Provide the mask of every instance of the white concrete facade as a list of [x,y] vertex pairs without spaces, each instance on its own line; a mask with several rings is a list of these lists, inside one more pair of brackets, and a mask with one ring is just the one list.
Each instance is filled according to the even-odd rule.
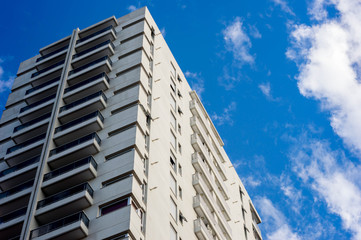
[[147,8],[142,8],[118,19],[111,17],[82,30],[75,29],[71,35],[41,49],[40,54],[21,63],[4,111],[0,123],[0,239],[88,239],[181,240],[204,239],[215,240],[262,239],[258,225],[261,221],[249,196],[223,148],[223,142],[196,93],[192,91]]

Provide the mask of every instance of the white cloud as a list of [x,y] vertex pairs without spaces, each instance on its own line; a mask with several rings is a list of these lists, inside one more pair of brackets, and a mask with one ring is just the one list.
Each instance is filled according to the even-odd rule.
[[256,187],[260,186],[262,182],[261,181],[261,180],[252,176],[247,176],[249,177],[242,178],[242,181],[245,186],[250,187]]
[[336,214],[341,217],[343,228],[352,232],[354,239],[361,239],[361,191],[360,187],[361,177],[360,175],[361,167],[353,164],[345,158],[342,152],[332,151],[329,147],[327,142],[313,139],[304,139],[295,144],[295,148],[290,156],[294,165],[293,170],[303,181],[307,185],[311,186],[311,189],[315,192],[317,197],[326,202],[328,210],[332,213]]
[[293,232],[291,228],[288,224],[285,217],[281,211],[277,209],[269,199],[265,197],[261,198],[257,198],[255,202],[259,209],[263,220],[263,225],[267,231],[266,236],[268,240],[285,240],[283,239],[292,240],[301,240],[297,233]]
[[134,5],[130,5],[130,7],[129,5],[127,9],[131,12],[135,11],[136,9],[137,11],[137,7]]
[[166,35],[166,31],[164,27],[160,29],[160,31],[163,37],[167,36]]
[[266,97],[268,100],[273,101],[278,101],[281,99],[277,98],[274,98],[272,95],[271,90],[271,86],[269,82],[267,82],[265,83],[259,84],[258,86],[261,91]]
[[[14,81],[15,76],[11,76],[5,77],[4,75],[4,71],[1,65],[0,68],[0,93],[10,90]],[[0,59],[0,63],[4,62],[2,61],[4,60]]]
[[288,5],[288,3],[284,0],[272,0],[275,4],[276,5],[280,6],[283,11],[289,14],[294,15],[295,15],[294,13]]
[[256,39],[262,38],[262,36],[258,29],[255,25],[249,25],[249,31],[250,35],[254,38],[258,38]]
[[202,95],[205,90],[204,81],[204,80],[201,75],[201,73],[197,73],[191,72],[187,70],[184,74],[190,80],[188,80],[190,84],[192,89],[196,91],[198,96],[201,98]]
[[[336,133],[341,137],[350,149],[361,154],[361,107],[361,78],[360,74],[361,62],[361,14],[361,2],[356,0],[330,1],[326,1],[316,0],[311,11],[313,18],[321,20],[316,24],[311,26],[301,25],[295,25],[291,37],[292,47],[287,51],[286,55],[297,63],[300,71],[297,77],[299,90],[303,96],[310,98],[314,98],[320,101],[323,110],[330,112],[330,119],[331,125]],[[332,3],[338,13],[338,17],[333,19],[327,18],[326,10],[324,6]]]
[[218,115],[219,114],[214,113],[211,117],[214,122],[219,125],[222,125],[226,123],[230,125],[233,125],[232,112],[236,110],[236,102],[232,102],[228,105],[229,106],[225,108],[222,113]]
[[244,64],[254,64],[254,57],[249,52],[252,45],[250,40],[244,29],[242,21],[240,17],[236,17],[234,21],[223,30],[223,37],[225,41],[225,47],[227,51],[232,52],[234,59],[238,61],[241,65]]

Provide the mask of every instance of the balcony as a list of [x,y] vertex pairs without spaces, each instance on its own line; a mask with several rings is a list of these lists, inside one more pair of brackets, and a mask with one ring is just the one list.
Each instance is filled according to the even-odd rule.
[[18,116],[19,119],[22,123],[30,121],[35,119],[47,113],[51,112],[53,105],[55,101],[56,93],[52,95],[47,97],[41,100],[24,107],[20,109],[20,112]]
[[0,186],[2,190],[2,191],[6,191],[17,185],[18,185],[26,181],[35,177],[36,170],[40,159],[40,155],[13,166],[0,172]]
[[[231,230],[227,224],[226,222],[216,221],[214,214],[209,209],[208,205],[198,193],[197,195],[193,197],[193,207],[197,213],[197,215],[208,220],[207,222],[212,225],[213,232],[217,235],[219,239],[226,239],[230,240],[231,238]],[[222,227],[227,226],[229,231],[227,232],[224,231],[220,228],[219,223],[221,223]]]
[[40,155],[45,139],[46,134],[42,134],[38,136],[30,139],[20,144],[18,144],[12,147],[7,149],[6,157],[5,155],[5,160],[8,164],[11,167],[16,165],[27,159],[31,158],[35,156]]
[[[18,218],[24,217],[25,213],[26,215],[27,207],[23,207],[5,215],[2,215],[0,218],[0,225],[6,223],[10,221],[13,221],[17,219]],[[22,220],[24,220],[23,218]]]
[[76,161],[65,166],[57,169],[48,173],[44,175],[43,181],[42,190],[46,195],[51,195],[56,193],[56,192],[65,190],[69,186],[73,185],[77,185],[83,182],[86,182],[93,179],[97,176],[97,164],[91,155],[89,157]]
[[96,154],[100,151],[100,147],[101,141],[99,137],[95,132],[91,134],[83,137],[74,141],[58,147],[50,151],[48,161],[49,166],[52,168],[58,168],[67,164],[68,164],[77,159],[81,159],[87,156]]
[[[217,158],[217,155],[210,149],[208,144],[205,143],[207,142],[204,137],[202,137],[203,139],[196,133],[195,132],[192,136],[191,134],[191,143],[193,147],[197,152],[201,152],[203,156],[204,156],[210,160],[209,162],[212,162],[212,160],[214,164],[217,169],[218,170],[214,172],[218,172],[218,176],[221,176],[220,180],[226,181],[227,179],[225,172],[226,174],[226,172],[222,164],[219,164],[213,157]],[[226,196],[225,196],[226,198],[228,197]]]
[[198,218],[199,219],[194,220],[194,231],[198,238],[198,239],[203,240],[211,240],[215,239],[213,237],[212,230],[208,229],[206,225],[205,224],[202,219]]
[[256,240],[262,240],[261,230],[260,229],[257,223],[253,220],[252,223],[254,234],[256,238]]
[[27,90],[24,98],[27,103],[27,104],[31,104],[41,100],[52,95],[56,94],[58,87],[60,79],[60,76],[59,76],[39,85]]
[[55,134],[53,137],[54,142],[58,145],[61,145],[71,141],[72,139],[76,139],[80,137],[90,133],[99,131],[99,130],[103,129],[104,118],[100,112],[96,110],[96,112],[91,113],[82,117],[67,123],[55,129]]
[[34,181],[34,179],[32,179],[8,190],[0,193],[0,210],[1,214],[7,214],[14,211],[19,208],[27,206],[30,195]]
[[[76,48],[77,52],[84,51],[86,47],[87,48],[92,47],[101,43],[108,40],[113,41],[116,39],[116,34],[113,26],[108,26],[80,38],[76,43]],[[80,33],[80,37],[84,34]]]
[[31,75],[31,78],[33,78],[37,77],[41,75],[46,75],[43,73],[46,73],[51,70],[54,71],[55,69],[59,69],[61,65],[62,66],[65,62],[65,60],[62,60],[54,64],[36,72]]
[[80,118],[90,112],[94,112],[99,110],[103,110],[106,106],[107,98],[103,92],[99,90],[99,92],[89,95],[88,96],[71,103],[64,106],[60,108],[60,112],[58,118],[59,121],[63,124],[64,124],[74,119]]
[[66,45],[54,51],[37,58],[36,63],[36,68],[39,70],[41,70],[53,65],[65,59],[69,45]]
[[55,55],[58,55],[58,53],[61,53],[68,49],[69,45],[67,45],[65,46],[60,48],[54,51],[47,54],[40,56],[42,57],[37,58],[36,62],[39,63],[37,62],[42,62],[42,61],[51,57]]
[[79,52],[73,55],[72,60],[72,67],[74,68],[78,68],[102,57],[108,56],[109,57],[113,55],[114,53],[115,46],[113,45],[112,41],[108,40],[106,41],[89,48]]
[[84,183],[77,186],[73,187],[61,192],[57,193],[38,202],[36,211],[35,216],[38,222],[42,224],[61,218],[70,214],[76,212],[80,211],[92,205],[93,201],[93,195],[94,191],[88,183]]
[[29,239],[35,239],[40,240],[51,239],[55,240],[56,239],[60,240],[63,239],[81,239],[87,236],[88,234],[89,220],[87,216],[86,216],[84,212],[81,212],[71,215],[59,220],[49,223],[31,231]]
[[[205,160],[203,160],[198,152],[196,152],[192,154],[192,163],[195,169],[199,172],[203,173],[209,183],[210,187],[216,192],[218,196],[223,196],[224,199],[227,200],[229,199],[228,190],[222,180],[219,174],[217,169],[215,169],[210,163],[206,164]],[[210,170],[211,169],[213,173],[213,175],[211,175]]]
[[22,216],[16,217],[12,219],[6,220],[2,223],[0,223],[0,235],[1,239],[12,240],[19,240],[22,227],[25,217],[23,214]]
[[68,72],[68,84],[71,85],[75,85],[75,84],[92,77],[101,73],[104,72],[109,73],[112,69],[112,62],[108,56],[104,56],[92,62],[88,63],[87,64],[72,70]]
[[18,143],[26,141],[30,139],[35,135],[40,134],[38,133],[43,134],[47,129],[49,121],[51,116],[51,112],[49,112],[35,119],[18,126],[14,128],[12,138],[17,145]]
[[71,86],[66,88],[64,91],[63,99],[66,104],[76,101],[84,97],[95,93],[99,91],[104,91],[108,89],[109,87],[109,79],[106,73],[104,72],[88,79]]
[[[214,198],[207,185],[199,173],[195,173],[192,177],[192,182],[194,187],[199,194],[204,194],[210,206],[213,208],[220,219],[230,220],[230,210],[227,204],[221,201],[218,201],[219,205],[217,204],[217,200],[220,197]],[[220,206],[222,207],[222,209],[221,210]]]

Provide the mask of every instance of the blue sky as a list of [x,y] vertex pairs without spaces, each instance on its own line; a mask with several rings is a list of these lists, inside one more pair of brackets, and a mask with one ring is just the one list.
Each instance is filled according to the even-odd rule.
[[264,238],[269,240],[300,239],[361,239],[361,87],[360,83],[361,45],[361,2],[354,0],[310,0],[306,1],[286,0],[222,1],[187,0],[165,1],[158,0],[144,1],[5,1],[0,10],[0,109],[3,110],[11,84],[20,62],[34,56],[40,48],[70,34],[76,26],[81,29],[113,15],[119,17],[137,8],[147,5],[192,87],[198,91],[207,110],[224,140],[227,153],[234,164],[264,222],[260,227]]

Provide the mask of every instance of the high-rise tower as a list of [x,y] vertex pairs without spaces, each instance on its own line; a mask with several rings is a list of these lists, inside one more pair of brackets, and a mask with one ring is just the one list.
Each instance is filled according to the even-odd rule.
[[244,187],[223,148],[223,142],[196,93],[192,91],[146,7],[118,19],[111,17],[82,30],[74,29],[71,35],[41,49],[40,54],[21,63],[0,123],[0,239],[82,239],[187,240],[204,239],[215,240],[262,239],[258,225],[260,219]]

